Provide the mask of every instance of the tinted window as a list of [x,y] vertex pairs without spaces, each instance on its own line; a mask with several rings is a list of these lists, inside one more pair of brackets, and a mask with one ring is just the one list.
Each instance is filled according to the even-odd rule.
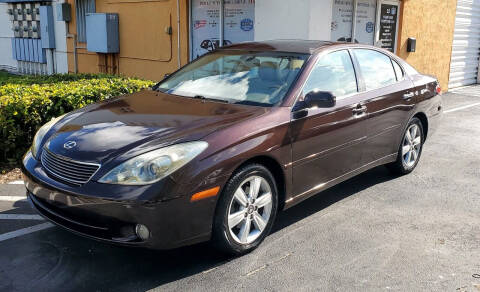
[[396,77],[391,61],[390,57],[382,53],[372,50],[362,49],[353,50],[357,59],[366,85],[366,90],[370,90],[380,88],[391,84],[396,82]]
[[397,80],[402,80],[404,75],[402,70],[400,66],[396,61],[392,60],[392,63],[396,74]]
[[334,52],[321,58],[312,70],[303,90],[304,95],[315,89],[322,91],[326,91],[330,92],[336,96],[339,97],[357,92],[357,86],[354,69],[352,63],[349,53],[345,50]]

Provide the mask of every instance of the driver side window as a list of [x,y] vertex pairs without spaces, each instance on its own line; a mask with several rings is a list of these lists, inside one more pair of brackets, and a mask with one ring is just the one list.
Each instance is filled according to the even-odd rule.
[[315,90],[331,92],[335,97],[340,97],[357,92],[357,85],[354,68],[349,54],[347,50],[340,50],[342,51],[337,51],[324,56],[320,59],[312,70],[303,90],[303,96],[304,96],[311,91]]

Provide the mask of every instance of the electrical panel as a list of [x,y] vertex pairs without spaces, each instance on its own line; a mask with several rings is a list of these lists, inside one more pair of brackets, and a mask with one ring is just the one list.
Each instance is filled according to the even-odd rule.
[[12,25],[12,29],[14,33],[14,37],[21,38],[33,38],[37,39],[41,37],[40,32],[40,2],[31,2],[27,3],[8,3],[7,13]]
[[117,13],[89,13],[86,17],[86,32],[87,50],[92,52],[103,53],[119,53],[119,33],[118,29],[119,25],[119,18]]
[[58,3],[56,6],[56,12],[57,18],[56,16],[57,21],[63,21],[67,22],[71,21],[71,7],[69,3]]
[[43,48],[55,48],[55,40],[54,25],[53,10],[52,6],[40,6],[40,22],[41,42]]

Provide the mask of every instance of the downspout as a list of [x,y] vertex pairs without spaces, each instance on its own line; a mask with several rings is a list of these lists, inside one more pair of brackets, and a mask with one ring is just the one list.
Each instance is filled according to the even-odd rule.
[[180,0],[177,0],[177,52],[178,68],[182,67],[181,66],[181,62],[180,57],[181,51],[180,44],[181,46],[180,39],[180,4]]

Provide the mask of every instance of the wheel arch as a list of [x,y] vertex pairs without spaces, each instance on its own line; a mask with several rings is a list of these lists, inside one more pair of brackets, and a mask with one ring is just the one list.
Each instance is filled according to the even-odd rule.
[[415,117],[419,119],[422,124],[422,125],[424,132],[424,140],[426,140],[428,136],[428,119],[425,113],[421,112],[417,112],[413,117]]
[[275,180],[277,186],[278,196],[278,205],[277,212],[283,209],[285,204],[286,192],[286,178],[285,173],[280,163],[274,158],[270,156],[266,155],[259,155],[250,158],[238,165],[232,173],[232,176],[239,169],[249,164],[259,164],[267,168],[272,174]]

